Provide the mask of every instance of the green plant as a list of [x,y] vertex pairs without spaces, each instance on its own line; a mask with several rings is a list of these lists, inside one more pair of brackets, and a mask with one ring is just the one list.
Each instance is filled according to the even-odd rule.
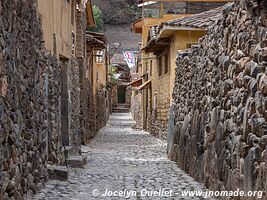
[[128,11],[135,21],[136,20],[138,19],[141,18],[141,13],[142,12],[138,11],[138,7],[137,6],[133,4],[134,5],[128,5]]
[[96,25],[96,27],[92,28],[88,28],[89,31],[99,32],[103,31],[104,24],[103,20],[103,16],[102,12],[98,6],[94,5],[93,6],[93,13]]

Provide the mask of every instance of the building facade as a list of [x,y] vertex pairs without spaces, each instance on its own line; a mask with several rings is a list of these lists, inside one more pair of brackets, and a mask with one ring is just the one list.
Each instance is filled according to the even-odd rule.
[[[110,107],[110,93],[108,89],[109,82],[108,79],[109,54],[107,40],[104,34],[102,33],[91,32],[87,31],[86,35],[87,53],[87,62],[88,67],[86,71],[86,78],[92,86],[93,102],[93,110],[94,115],[91,117],[95,118],[91,121],[95,121],[94,125],[95,133],[107,124],[106,123],[111,112]],[[101,102],[101,104],[98,103]]]
[[[156,136],[167,140],[168,119],[170,107],[173,99],[172,94],[174,86],[177,51],[186,49],[197,43],[200,38],[205,35],[206,32],[204,27],[196,26],[197,27],[191,26],[183,27],[182,23],[178,24],[174,23],[180,20],[185,22],[192,15],[193,9],[189,9],[192,3],[191,4],[179,1],[167,2],[158,1],[158,7],[153,2],[153,6],[146,3],[142,3],[143,11],[143,18],[133,24],[134,31],[142,34],[142,44],[141,59],[138,70],[139,76],[142,80],[142,83],[137,90],[141,90],[142,98],[142,124],[143,128],[149,131]],[[211,3],[203,4],[202,10],[198,8],[199,12],[224,4],[222,0],[220,3]],[[152,11],[155,12],[155,8],[160,8],[159,9],[157,18],[151,18],[151,15],[147,15]],[[205,23],[207,15],[203,14],[203,18],[198,19],[194,17],[191,19],[197,23],[203,20]],[[193,6],[200,6],[201,2],[197,4]],[[172,9],[177,7],[181,9]],[[176,12],[171,12],[170,10],[174,10]]]
[[90,116],[91,112],[81,112],[85,110],[90,111],[91,94],[89,85],[84,80],[87,65],[86,28],[94,25],[91,1],[62,0],[44,1],[40,0],[18,1],[11,0],[0,2],[0,16],[3,27],[0,32],[4,40],[0,41],[2,50],[0,54],[0,180],[0,199],[30,199],[30,195],[37,192],[49,178],[67,179],[68,173],[67,167],[77,164],[72,162],[71,156],[80,156],[81,150],[81,145],[90,133],[91,125],[83,122],[84,116]]

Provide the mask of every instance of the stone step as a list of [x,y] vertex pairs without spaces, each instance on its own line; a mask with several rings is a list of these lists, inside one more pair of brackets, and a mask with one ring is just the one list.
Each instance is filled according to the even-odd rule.
[[69,156],[67,160],[67,163],[68,167],[75,168],[84,168],[86,164],[86,156]]
[[48,165],[47,168],[50,181],[51,180],[68,181],[69,172],[67,167],[65,166]]
[[112,111],[114,113],[129,113],[130,111],[130,109],[128,108],[113,108]]
[[75,155],[79,152],[78,151],[77,147],[73,146],[69,145],[71,146],[65,146],[65,150],[64,151],[66,159],[68,159],[70,156]]
[[130,105],[126,104],[117,104],[115,108],[130,108]]

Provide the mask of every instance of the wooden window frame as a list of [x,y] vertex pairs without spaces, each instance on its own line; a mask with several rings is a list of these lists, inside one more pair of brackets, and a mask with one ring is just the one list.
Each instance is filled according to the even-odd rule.
[[162,56],[163,55],[159,56],[158,61],[158,72],[159,78],[162,74]]
[[[169,59],[170,51],[169,47],[167,47],[160,52],[156,54],[157,58],[158,68],[158,73],[159,77],[163,75],[168,73],[169,72]],[[164,57],[168,56],[167,57],[167,58]],[[167,60],[168,62],[166,62]],[[166,65],[167,63],[167,67]]]
[[166,53],[164,55],[164,74],[167,74],[169,70],[169,55],[170,54]]
[[152,70],[153,66],[152,68],[153,62],[154,61],[150,60],[150,76],[152,76]]
[[97,50],[96,53],[96,63],[104,63],[104,50]]

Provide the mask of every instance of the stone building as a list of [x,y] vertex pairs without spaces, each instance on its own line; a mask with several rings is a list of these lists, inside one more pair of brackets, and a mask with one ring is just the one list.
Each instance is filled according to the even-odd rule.
[[[86,45],[84,44],[85,40],[85,32],[87,27],[94,26],[94,19],[92,9],[91,2],[86,0],[78,1],[74,0],[68,1],[51,1],[50,3],[39,0],[38,3],[38,11],[42,24],[44,44],[45,49],[57,59],[60,66],[60,93],[57,94],[60,101],[60,114],[61,134],[65,155],[69,156],[69,154],[80,155],[80,146],[83,140],[82,136],[84,127],[82,120],[85,117],[81,110],[83,101],[83,91],[84,87],[82,80],[82,74],[85,67]],[[48,86],[54,89],[54,85],[50,85],[54,81],[48,79]]]
[[[169,2],[164,3],[162,2],[153,3],[153,5],[148,4],[146,1],[140,0],[139,5],[142,9],[142,18],[139,20],[133,23],[133,31],[136,33],[141,33],[142,37],[141,45],[140,49],[144,48],[148,41],[149,31],[151,26],[155,26],[160,24],[161,22],[168,21],[172,19],[176,19],[176,18],[188,16],[185,12],[175,13],[169,13],[165,11],[168,9]],[[143,85],[139,89],[139,96],[141,96],[141,105],[135,107],[141,107],[141,120],[142,128],[146,130],[150,130],[151,113],[150,110],[152,110],[151,104],[152,100],[148,90],[150,86],[151,82],[150,78],[152,70],[149,66],[151,62],[151,56],[147,53],[141,50],[140,54],[141,58],[138,64],[138,69],[137,69],[139,76],[142,80]],[[185,4],[182,2],[172,2],[177,3],[184,8]]]
[[[175,72],[175,62],[177,51],[186,49],[198,42],[198,39],[202,37],[206,33],[204,25],[206,23],[215,22],[211,19],[216,16],[216,10],[213,12],[204,14],[198,18],[190,18],[193,3],[175,1],[162,3],[160,0],[157,6],[157,4],[150,5],[142,4],[143,10],[143,18],[133,24],[134,31],[142,34],[142,48],[140,69],[138,70],[139,76],[142,80],[142,85],[136,90],[141,90],[142,98],[142,127],[161,139],[167,139],[167,134],[169,110],[172,100],[172,91],[174,86]],[[212,8],[217,7],[228,1],[222,1],[219,3],[206,3],[202,2],[203,6],[198,12]],[[153,11],[158,10],[159,15],[156,15],[152,18],[145,14],[150,12],[149,10]],[[197,26],[186,27],[182,24],[188,20]],[[195,7],[200,6],[200,3],[195,4]],[[170,10],[174,10],[176,12],[170,12]],[[181,24],[179,22],[181,18]]]
[[[173,105],[171,110],[168,137],[168,156],[172,159],[177,161],[178,165],[197,180],[202,182],[211,190],[234,191],[238,189],[245,191],[262,191],[267,192],[267,162],[266,107],[267,83],[266,74],[267,36],[267,5],[265,0],[240,0],[226,6],[217,22],[208,29],[208,34],[201,40],[199,44],[186,51],[178,53],[175,84],[173,95]],[[243,197],[239,199],[258,199],[254,197]],[[261,198],[266,199],[266,196]]]
[[[86,44],[87,39],[86,32],[87,28],[93,26],[89,24],[95,24],[94,19],[88,16],[92,15],[92,7],[84,6],[77,9],[77,15],[76,22],[77,26],[76,33],[76,59],[78,63],[79,71],[80,107],[80,128],[81,144],[85,144],[96,134],[95,121],[95,115],[93,107],[94,103],[92,84],[87,77],[87,73],[88,69],[93,68],[93,63],[88,62],[87,58],[90,53],[90,48],[89,50]],[[89,5],[89,1],[83,3],[86,3]]]
[[[86,27],[95,25],[90,1],[61,0],[55,1],[30,0],[24,1],[5,0],[0,2],[0,22],[1,26],[0,35],[1,39],[0,44],[0,163],[0,199],[19,199],[29,199],[31,194],[36,192],[49,178],[56,178],[56,169],[47,166],[66,165],[67,157],[72,154],[79,155],[81,140],[81,107],[84,105],[81,100],[81,88],[87,87],[80,78],[85,64],[84,60],[86,51],[84,43]],[[62,174],[67,178],[67,170],[63,169]]]
[[[95,131],[97,131],[103,127],[106,123],[111,112],[109,108],[110,100],[110,95],[108,89],[108,76],[109,56],[107,39],[103,33],[88,32],[86,34],[87,39],[86,44],[87,42],[87,56],[88,68],[86,74],[87,79],[90,81],[92,86],[93,100],[94,115],[93,115],[95,123]],[[101,104],[98,103],[101,102]]]
[[147,110],[148,121],[151,133],[160,138],[167,139],[167,134],[169,111],[172,101],[172,94],[174,86],[175,78],[176,59],[177,51],[181,51],[186,49],[197,43],[200,38],[206,34],[206,28],[210,25],[214,23],[222,11],[222,7],[220,7],[215,9],[191,16],[190,17],[180,18],[165,22],[157,26],[152,26],[150,30],[149,39],[147,45],[142,49],[146,52],[149,53],[150,57],[154,57],[148,64],[150,68],[150,73],[151,87],[148,88],[148,92],[152,100],[148,103],[150,110]]

